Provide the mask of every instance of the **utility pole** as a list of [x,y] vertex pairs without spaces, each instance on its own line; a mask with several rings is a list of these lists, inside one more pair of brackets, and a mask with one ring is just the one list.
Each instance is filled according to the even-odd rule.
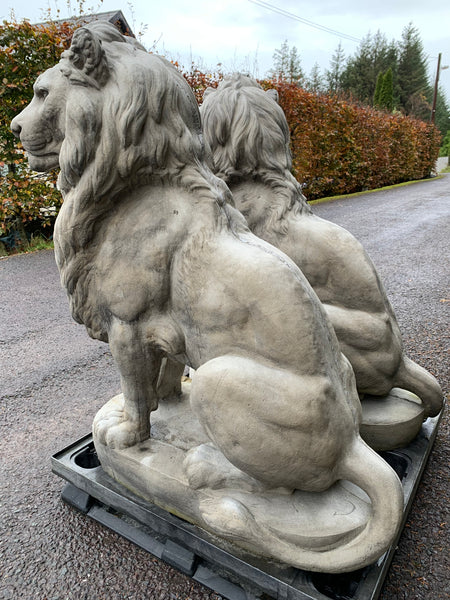
[[439,77],[440,73],[440,69],[441,59],[442,53],[439,53],[438,58],[437,68],[434,89],[433,101],[432,106],[431,117],[430,121],[434,124],[435,120],[436,105],[438,88]]
[[441,67],[441,61],[442,53],[439,53],[438,58],[437,68],[435,81],[432,108],[430,122],[434,124],[435,120],[436,104],[437,101],[438,87],[440,72],[442,70],[450,68],[446,66]]

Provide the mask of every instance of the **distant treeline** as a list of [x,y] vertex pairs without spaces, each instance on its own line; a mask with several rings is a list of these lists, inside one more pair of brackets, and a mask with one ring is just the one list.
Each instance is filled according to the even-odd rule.
[[[305,75],[301,67],[301,56],[296,47],[290,47],[286,41],[275,52],[273,58],[273,67],[270,73],[271,78],[279,78],[298,85],[309,91],[321,94],[339,94],[347,99],[367,105],[394,111],[426,121],[430,121],[437,61],[428,65],[419,31],[411,23],[403,29],[401,40],[389,42],[384,34],[379,31],[374,35],[368,34],[363,40],[354,55],[346,57],[340,43],[330,61],[329,69],[322,73],[316,63],[309,75]],[[437,94],[436,111],[436,123],[443,136],[450,128],[450,111],[448,101],[440,87]]]

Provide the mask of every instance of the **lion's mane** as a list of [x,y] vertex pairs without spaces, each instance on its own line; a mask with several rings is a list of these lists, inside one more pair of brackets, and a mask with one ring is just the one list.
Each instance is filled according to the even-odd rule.
[[[217,203],[224,207],[227,223],[234,220],[226,206],[230,201],[228,188],[208,169],[197,102],[181,74],[161,56],[147,53],[134,39],[123,37],[111,24],[95,22],[75,32],[71,47],[62,56],[59,67],[70,83],[66,106],[65,138],[59,155],[60,171],[58,183],[64,197],[63,207],[58,217],[55,230],[57,262],[61,272],[62,282],[70,296],[74,291],[90,253],[87,248],[95,235],[97,224],[130,191],[138,187],[154,184],[175,184],[196,193],[198,199]],[[88,37],[87,46],[97,43],[95,55],[83,63],[82,53],[83,37]]]
[[220,83],[217,89],[207,89],[201,108],[201,115],[205,138],[212,152],[214,173],[231,186],[245,179],[258,180],[269,186],[273,193],[271,205],[267,207],[268,215],[264,228],[286,233],[288,225],[286,219],[288,212],[291,216],[311,212],[298,182],[291,173],[292,163],[289,129],[285,115],[278,103],[278,95],[275,89],[265,92],[255,80],[242,74],[235,74]]

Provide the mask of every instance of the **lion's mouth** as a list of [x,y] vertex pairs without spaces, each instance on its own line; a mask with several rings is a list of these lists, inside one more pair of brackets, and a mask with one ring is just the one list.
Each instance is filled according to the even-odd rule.
[[29,142],[24,145],[25,146],[27,150],[35,152],[37,152],[43,149],[47,146],[46,142],[36,143],[29,143]]
[[22,144],[25,151],[33,154],[34,155],[40,155],[51,154],[55,152],[48,149],[50,140],[43,138],[36,139],[21,139]]
[[50,149],[47,143],[22,143],[23,147],[25,151],[29,155],[34,157],[43,158],[53,156],[59,156],[59,148],[51,147]]
[[39,172],[44,172],[56,168],[59,164],[59,152],[60,148],[51,143],[51,147],[44,143],[22,143],[23,147],[27,155],[30,168]]
[[44,157],[58,155],[58,152],[56,151],[39,152],[39,151],[28,149],[30,148],[24,148],[27,153],[36,157]]

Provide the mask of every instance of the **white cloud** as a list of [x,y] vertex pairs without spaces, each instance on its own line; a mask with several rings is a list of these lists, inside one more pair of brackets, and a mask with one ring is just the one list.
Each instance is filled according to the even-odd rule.
[[[316,61],[324,71],[328,67],[330,59],[339,42],[339,37],[319,30],[256,5],[247,0],[222,0],[216,3],[209,0],[171,0],[150,3],[146,0],[131,0],[135,23],[129,7],[122,9],[134,30],[139,30],[141,23],[149,25],[143,42],[150,47],[159,37],[158,49],[188,65],[191,56],[206,66],[214,67],[219,61],[228,69],[246,69],[251,71],[256,59],[259,67],[257,74],[263,76],[271,68],[273,52],[287,39],[290,46],[296,46],[300,53],[304,70],[308,73]],[[268,0],[270,4],[306,19],[360,39],[379,30],[389,39],[401,39],[402,29],[411,21],[419,29],[425,52],[430,57],[430,77],[434,78],[437,53],[443,52],[443,64],[450,64],[450,37],[448,33],[450,18],[450,6],[444,3],[433,7],[420,0],[377,0]],[[39,6],[26,0],[5,0],[1,18],[9,18],[9,6],[14,7],[18,18],[28,17],[32,22],[40,20],[42,16]],[[441,82],[450,101],[450,70],[441,73]],[[100,12],[118,9],[117,0],[104,0],[100,7]],[[355,52],[359,44],[341,39],[347,57]],[[58,1],[63,16],[68,16],[64,0]],[[98,5],[97,0],[87,1],[85,7]],[[52,8],[57,0],[49,0]],[[42,8],[46,7],[46,0],[42,0]],[[74,0],[72,4],[75,9],[77,4]]]

